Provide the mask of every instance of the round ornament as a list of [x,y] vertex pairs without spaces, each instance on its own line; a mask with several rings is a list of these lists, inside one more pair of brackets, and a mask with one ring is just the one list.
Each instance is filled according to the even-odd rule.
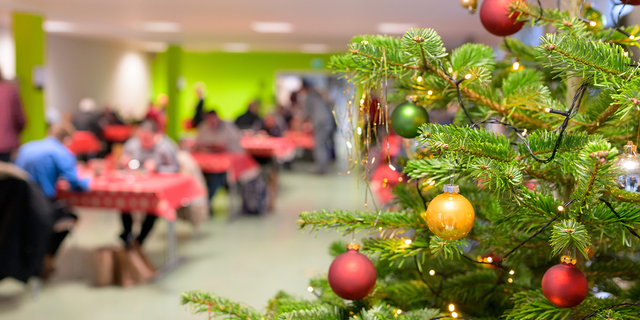
[[390,123],[394,131],[401,136],[408,139],[415,138],[418,134],[418,129],[424,124],[429,122],[429,116],[427,112],[424,108],[418,106],[411,101],[408,101],[397,106],[393,111],[390,118]]
[[332,289],[339,297],[349,300],[359,300],[364,298],[372,292],[375,286],[377,275],[376,270],[372,262],[364,255],[359,252],[359,244],[348,244],[346,252],[338,256],[332,263],[329,269],[328,276],[329,283]]
[[480,20],[487,31],[497,36],[505,37],[516,33],[523,27],[524,21],[517,22],[516,19],[519,14],[515,13],[512,14],[509,9],[512,4],[523,0],[485,0],[482,4],[480,10]]
[[618,169],[618,187],[630,192],[638,192],[640,177],[640,157],[637,153],[637,146],[633,144],[630,140],[627,145],[624,146],[624,152],[617,158],[616,165]]
[[469,13],[475,13],[477,9],[478,0],[460,0],[460,3],[462,7],[467,9],[471,12]]
[[628,5],[632,5],[637,6],[635,5],[640,5],[640,0],[621,0],[621,3],[625,4],[626,3]]
[[586,297],[589,291],[587,279],[583,273],[575,267],[573,258],[564,256],[562,263],[551,268],[544,274],[542,281],[542,290],[544,295],[551,303],[560,308],[570,308],[579,305]]
[[456,240],[461,238],[468,234],[472,228],[474,223],[475,217],[474,209],[470,202],[463,196],[459,194],[459,187],[456,185],[444,185],[444,193],[439,195],[432,200],[428,206],[427,210],[422,214],[422,218],[426,221],[430,230],[437,236],[445,240]]

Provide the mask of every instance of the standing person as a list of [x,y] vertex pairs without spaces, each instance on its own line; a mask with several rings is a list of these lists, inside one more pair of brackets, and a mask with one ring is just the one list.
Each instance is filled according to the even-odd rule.
[[330,159],[330,148],[329,143],[334,130],[334,121],[328,104],[324,97],[316,90],[308,80],[303,79],[303,85],[297,96],[302,100],[307,117],[312,124],[315,140],[314,157],[319,175],[327,172]]
[[[120,159],[122,167],[129,167],[131,160],[136,160],[148,173],[179,173],[179,166],[177,160],[177,150],[173,142],[168,139],[162,132],[158,131],[158,126],[156,122],[151,120],[145,120],[139,126],[134,137],[130,138],[123,146],[123,154]],[[125,243],[127,247],[139,245],[142,245],[144,241],[152,229],[157,217],[149,213],[147,213],[139,234],[134,238],[132,230],[133,221],[130,212],[122,212],[121,216],[123,225],[123,232],[120,236]]]
[[[233,123],[224,121],[220,119],[215,111],[208,111],[204,120],[197,128],[198,135],[196,141],[196,149],[217,152],[243,152],[244,150],[240,144],[241,134],[238,128]],[[204,175],[207,183],[209,202],[213,199],[218,188],[226,186],[226,173],[209,173]]]
[[24,114],[19,93],[13,84],[4,80],[0,69],[0,161],[9,162],[13,151],[19,147],[20,143],[20,133],[23,129],[25,125],[25,121]]
[[65,206],[56,201],[57,192],[56,183],[60,177],[64,178],[73,190],[84,191],[89,189],[89,179],[81,179],[78,175],[75,156],[66,148],[71,142],[74,129],[68,124],[55,124],[50,127],[46,138],[29,142],[20,147],[16,159],[15,164],[30,175],[30,180],[38,186],[40,190],[52,203],[54,210],[54,228],[44,262],[42,275],[45,279],[54,271],[53,262],[53,257],[66,236],[73,227],[77,221],[77,217],[68,211]]
[[192,122],[192,128],[197,128],[199,124],[203,121],[205,116],[204,109],[204,90],[203,85],[199,84],[197,84],[195,89],[196,95],[198,99],[198,101]]

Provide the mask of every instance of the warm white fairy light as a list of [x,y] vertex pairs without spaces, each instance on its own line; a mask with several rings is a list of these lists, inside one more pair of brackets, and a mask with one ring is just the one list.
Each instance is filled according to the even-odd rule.
[[452,312],[451,317],[454,318],[458,318],[458,316],[457,312]]
[[466,74],[464,78],[468,80],[473,76],[470,74]]
[[630,35],[629,39],[630,38],[632,40],[636,39],[635,38],[635,36],[634,35]]
[[513,279],[512,278],[508,278],[508,281],[509,283],[513,283]]
[[455,305],[453,304],[449,304],[448,308],[450,312],[456,311],[455,310]]
[[410,245],[412,242],[412,240],[411,239],[407,239],[404,241],[406,245]]
[[396,312],[397,314],[401,314],[402,312],[401,308],[400,310],[399,308]]
[[594,27],[598,24],[594,21],[592,21],[589,23],[591,27]]
[[311,286],[310,286],[307,288],[308,292],[313,292],[314,290],[315,289]]
[[453,71],[453,70],[450,66],[448,69],[449,74],[450,73],[454,72]]
[[487,257],[486,261],[490,263],[492,263],[493,259],[492,257]]
[[346,143],[348,148],[351,149],[352,147],[351,143],[348,141]]
[[565,210],[564,206],[561,205],[557,207],[557,210],[561,212]]
[[435,270],[430,270],[429,273],[432,277],[433,276],[435,275]]
[[361,135],[362,133],[362,128],[360,127],[358,127],[357,130],[358,135]]
[[431,90],[430,89],[427,93],[429,96],[433,94],[433,91]]
[[375,157],[373,157],[371,161],[371,163],[372,165],[375,161]]
[[527,129],[524,129],[522,136],[524,136],[522,137],[526,136],[527,132]]
[[418,76],[417,79],[418,82],[422,82],[423,80],[424,79],[420,76]]
[[403,180],[402,176],[401,178],[400,176],[398,179],[399,182],[402,182]]
[[396,171],[396,168],[391,164],[389,164],[389,168],[394,171]]
[[365,101],[365,99],[364,98],[360,100],[360,104],[363,105],[364,105]]
[[515,273],[515,271],[514,270],[510,270],[509,274],[512,275],[516,274]]
[[513,70],[518,70],[520,68],[520,64],[517,60],[515,63],[514,61],[512,68],[513,66]]

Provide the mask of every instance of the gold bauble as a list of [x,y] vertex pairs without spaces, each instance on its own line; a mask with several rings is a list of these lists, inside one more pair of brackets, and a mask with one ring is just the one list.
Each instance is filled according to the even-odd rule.
[[462,7],[468,9],[471,13],[475,13],[476,9],[477,11],[477,7],[478,1],[476,0],[460,0],[460,3]]
[[456,185],[444,185],[444,193],[439,195],[432,200],[427,208],[426,212],[422,213],[422,217],[427,223],[431,231],[437,236],[445,240],[456,240],[461,238],[468,234],[472,228],[475,220],[475,215],[473,207],[469,201],[463,196],[459,194],[459,187]]

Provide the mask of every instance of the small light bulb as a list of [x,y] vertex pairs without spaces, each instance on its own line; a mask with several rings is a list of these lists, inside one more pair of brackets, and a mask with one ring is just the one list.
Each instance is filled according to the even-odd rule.
[[348,141],[346,143],[349,149],[353,148],[352,147],[351,143]]
[[520,63],[517,61],[513,63],[513,70],[518,70],[520,67]]
[[454,72],[453,71],[453,70],[450,66],[448,69],[449,74],[450,73]]
[[372,165],[375,161],[375,157],[373,157],[371,163]]
[[410,245],[412,242],[412,240],[411,239],[407,239],[404,241],[406,245]]
[[433,91],[431,90],[430,89],[427,93],[429,96],[433,94]]
[[472,76],[471,74],[466,74],[465,77],[465,79],[469,80]]
[[449,304],[448,308],[450,312],[456,311],[455,310],[455,305],[453,304]]
[[396,169],[393,165],[389,164],[389,168],[394,171],[396,171]]
[[458,314],[456,312],[452,312],[451,316],[453,317],[451,318],[458,318]]
[[399,314],[403,313],[402,312],[402,310],[398,309],[396,313]]
[[565,210],[565,208],[561,205],[557,207],[557,210],[561,212]]
[[508,278],[508,281],[509,283],[513,283],[513,279],[512,278]]
[[306,289],[310,292],[313,292],[314,290],[315,289],[311,286],[310,286]]
[[629,39],[630,38],[632,40],[636,39],[635,38],[635,36],[634,35],[630,35]]
[[524,136],[522,137],[526,136],[527,132],[527,129],[524,129],[522,136]]
[[624,52],[624,56],[627,57],[628,57],[628,52]]
[[431,186],[433,186],[435,183],[434,179],[433,181],[432,179],[428,184]]
[[398,179],[399,182],[402,182],[403,180],[402,176],[401,178],[400,176]]
[[360,102],[361,105],[364,105],[365,100],[363,99],[361,99]]
[[362,133],[362,128],[360,127],[358,127],[357,130],[358,135],[361,135]]
[[379,231],[382,231],[382,227],[379,227]]
[[594,27],[598,24],[594,21],[592,21],[589,23],[591,27]]
[[435,270],[430,270],[429,273],[432,277],[433,276],[435,275]]
[[417,79],[418,82],[422,82],[423,80],[424,79],[420,76],[418,76]]
[[364,40],[362,43],[365,45],[369,44],[368,43],[368,41]]
[[515,273],[515,271],[514,270],[510,270],[509,274],[512,275],[516,274]]
[[550,113],[551,109],[552,108],[548,108],[548,107],[544,109],[545,114],[546,113]]
[[492,263],[493,260],[492,257],[488,257],[487,260],[487,262]]

